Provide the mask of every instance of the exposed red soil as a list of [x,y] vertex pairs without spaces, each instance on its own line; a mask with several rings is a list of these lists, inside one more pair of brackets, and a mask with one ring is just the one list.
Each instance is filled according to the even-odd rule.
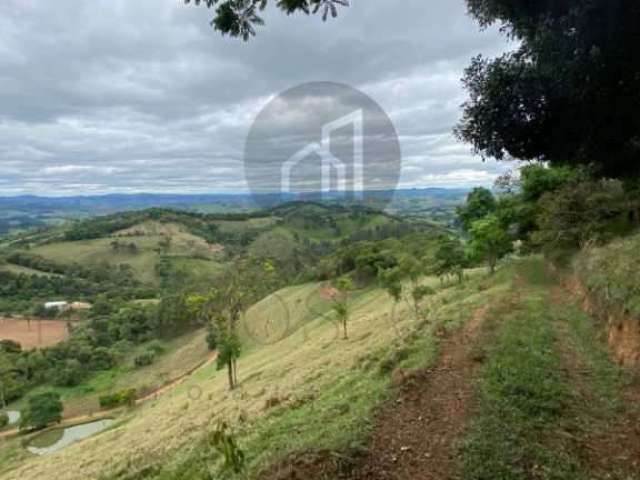
[[336,299],[339,295],[339,291],[335,288],[330,285],[324,285],[320,291],[320,296],[323,300],[328,301],[332,301]]
[[632,317],[621,309],[615,309],[603,306],[600,301],[588,292],[577,277],[572,276],[565,283],[566,288],[581,301],[582,308],[585,312],[601,321],[606,329],[606,337],[615,359],[620,365],[628,367],[640,367],[640,320]]
[[383,409],[376,419],[376,425],[367,454],[349,478],[355,480],[445,479],[456,478],[458,473],[457,451],[466,427],[474,396],[474,377],[479,365],[471,356],[469,350],[476,339],[487,311],[483,308],[476,311],[463,329],[442,341],[440,358],[435,366],[407,379],[397,400]]
[[55,345],[67,339],[69,335],[67,321],[33,319],[29,321],[21,318],[8,318],[0,317],[0,340],[12,340],[18,342],[24,350],[47,347]]

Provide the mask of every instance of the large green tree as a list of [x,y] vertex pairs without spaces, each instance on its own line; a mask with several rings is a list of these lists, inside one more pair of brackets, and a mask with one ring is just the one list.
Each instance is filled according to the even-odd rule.
[[464,82],[470,94],[457,133],[460,138],[472,144],[479,153],[486,157],[547,160],[555,164],[594,165],[596,174],[618,177],[636,176],[640,171],[640,46],[640,2],[632,0],[467,0],[470,13],[484,26],[498,23],[505,34],[517,41],[518,49],[494,59],[476,57],[466,72]]
[[467,259],[464,246],[458,238],[451,238],[447,237],[440,240],[434,255],[435,264],[433,266],[433,272],[442,279],[448,276],[456,276],[461,284],[464,279],[464,269],[467,263]]
[[512,240],[497,215],[491,214],[483,218],[474,222],[470,228],[471,244],[473,251],[477,257],[485,260],[489,268],[491,274],[495,273],[497,263],[502,257],[511,252],[513,247]]
[[482,187],[476,187],[467,195],[467,200],[465,204],[457,208],[457,214],[463,228],[467,231],[470,229],[472,224],[476,221],[483,218],[489,214],[495,212],[497,205],[496,201],[491,191]]
[[10,401],[13,400],[19,396],[22,389],[22,385],[17,376],[20,372],[15,368],[8,354],[0,351],[0,408],[5,408]]
[[60,422],[62,417],[63,406],[59,394],[52,392],[46,392],[29,397],[26,408],[22,413],[21,424],[21,428],[31,428],[40,429],[44,428],[50,424]]
[[265,24],[259,13],[271,4],[275,4],[279,9],[288,15],[300,12],[308,15],[313,14],[320,14],[325,21],[330,16],[334,17],[338,16],[338,8],[342,6],[349,6],[350,0],[214,0],[185,0],[186,4],[204,5],[209,8],[215,8],[215,15],[211,23],[213,27],[224,35],[229,35],[233,37],[240,37],[246,40],[256,35],[255,27]]

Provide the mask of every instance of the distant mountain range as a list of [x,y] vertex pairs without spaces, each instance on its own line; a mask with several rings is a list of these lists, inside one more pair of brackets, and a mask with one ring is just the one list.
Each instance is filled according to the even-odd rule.
[[[16,229],[40,227],[78,218],[83,218],[109,214],[131,210],[138,210],[156,207],[209,212],[244,211],[260,208],[258,204],[274,204],[298,200],[341,202],[345,200],[338,194],[323,195],[319,193],[312,194],[279,196],[269,195],[259,196],[257,205],[255,196],[248,194],[171,194],[142,193],[138,194],[117,194],[82,196],[50,197],[30,195],[0,197],[0,234]],[[383,207],[390,206],[392,211],[402,211],[410,207],[415,210],[417,204],[433,209],[460,203],[469,189],[425,188],[423,189],[402,189],[394,191],[366,192],[373,207]]]
[[[255,207],[254,196],[247,194],[171,194],[142,193],[138,194],[111,194],[103,195],[52,197],[29,195],[4,197],[0,196],[0,208],[7,209],[15,208],[20,209],[27,208],[49,210],[70,210],[77,211],[87,209],[108,213],[115,211],[155,207],[221,205],[235,206],[248,208]],[[445,199],[456,198],[467,193],[468,189],[426,188],[422,189],[404,189],[392,191],[386,191],[368,192],[373,197],[388,197],[392,195],[396,198],[411,198],[432,197]],[[302,199],[317,199],[321,197],[320,192],[302,195],[289,195],[282,201],[290,201]],[[329,199],[339,199],[338,194],[330,194]],[[268,199],[271,195],[263,195],[262,199]]]

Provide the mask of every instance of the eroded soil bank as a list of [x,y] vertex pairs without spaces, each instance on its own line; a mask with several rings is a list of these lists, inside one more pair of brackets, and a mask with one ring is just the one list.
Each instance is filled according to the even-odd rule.
[[640,366],[640,320],[631,316],[621,308],[615,309],[605,306],[594,293],[588,291],[576,276],[571,276],[566,282],[567,289],[580,299],[583,310],[588,314],[600,320],[603,325],[607,342],[617,363],[622,366],[632,368]]

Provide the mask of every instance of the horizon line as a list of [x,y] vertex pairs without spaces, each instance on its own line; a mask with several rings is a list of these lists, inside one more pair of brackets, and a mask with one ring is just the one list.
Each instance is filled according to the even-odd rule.
[[[77,193],[79,194],[66,193],[47,195],[41,195],[33,193],[18,193],[12,194],[0,192],[0,198],[6,199],[11,198],[22,198],[27,197],[47,199],[50,198],[95,198],[113,196],[180,196],[184,197],[195,196],[228,196],[232,197],[251,196],[263,196],[282,195],[281,192],[258,193],[243,191],[225,191],[203,192],[158,192],[150,191],[128,192],[119,192],[94,193]],[[374,189],[365,190],[362,192],[399,192],[429,190],[470,190],[479,185],[471,186],[439,186],[417,187],[406,187],[402,188],[373,190]],[[284,194],[294,196],[312,196],[316,194],[320,195],[324,192],[305,192]],[[328,192],[329,194],[338,195],[344,192]]]

